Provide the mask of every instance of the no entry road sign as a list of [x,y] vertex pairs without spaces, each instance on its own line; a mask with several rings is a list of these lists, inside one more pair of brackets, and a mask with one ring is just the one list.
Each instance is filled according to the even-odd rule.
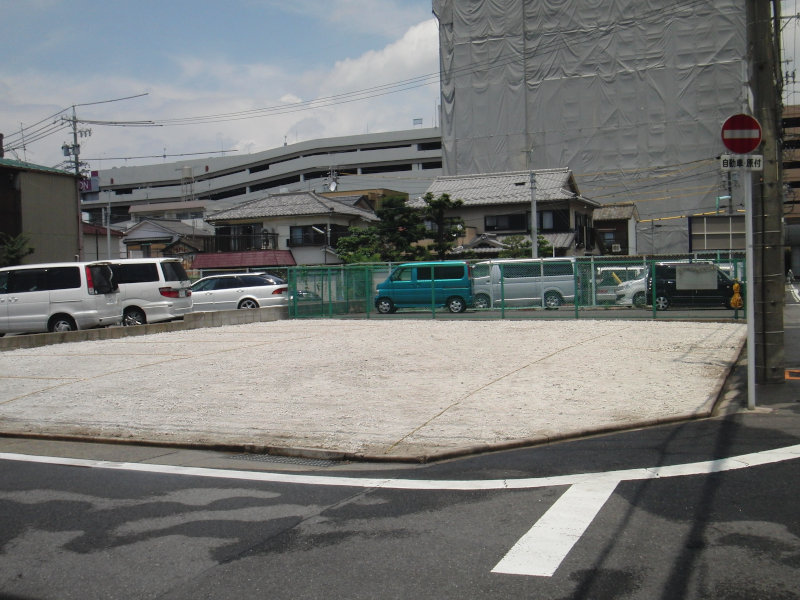
[[727,118],[722,127],[722,139],[723,143],[728,150],[737,154],[746,154],[751,152],[757,148],[761,142],[762,136],[762,132],[760,124],[754,117],[744,114],[737,114]]

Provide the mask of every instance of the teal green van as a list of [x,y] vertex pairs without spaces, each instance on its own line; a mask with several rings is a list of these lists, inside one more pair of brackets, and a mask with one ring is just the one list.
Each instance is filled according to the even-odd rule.
[[470,265],[463,261],[430,262],[405,263],[394,268],[388,278],[377,286],[375,300],[375,308],[382,314],[394,313],[398,308],[446,307],[451,313],[462,313],[473,303],[472,283]]

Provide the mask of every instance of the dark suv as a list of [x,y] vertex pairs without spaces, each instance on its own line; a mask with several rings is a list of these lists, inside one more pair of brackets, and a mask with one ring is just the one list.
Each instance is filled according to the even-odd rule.
[[[725,273],[710,263],[683,263],[679,264],[669,264],[655,265],[655,308],[661,311],[673,305],[690,306],[723,306],[731,309],[731,299],[734,294],[733,287],[734,281]],[[647,277],[646,304],[653,305],[652,270]],[[712,285],[716,278],[716,286]]]

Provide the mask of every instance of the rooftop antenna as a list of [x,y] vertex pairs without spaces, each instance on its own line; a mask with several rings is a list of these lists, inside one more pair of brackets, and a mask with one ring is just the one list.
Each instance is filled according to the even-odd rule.
[[329,171],[327,187],[330,192],[336,191],[338,184],[338,174],[334,167],[330,167]]

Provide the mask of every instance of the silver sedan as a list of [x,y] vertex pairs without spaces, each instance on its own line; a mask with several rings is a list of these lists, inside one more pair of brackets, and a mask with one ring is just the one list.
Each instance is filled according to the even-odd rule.
[[193,311],[198,312],[255,308],[273,306],[287,306],[287,285],[282,279],[268,274],[240,273],[242,274],[224,274],[205,277],[192,284]]

